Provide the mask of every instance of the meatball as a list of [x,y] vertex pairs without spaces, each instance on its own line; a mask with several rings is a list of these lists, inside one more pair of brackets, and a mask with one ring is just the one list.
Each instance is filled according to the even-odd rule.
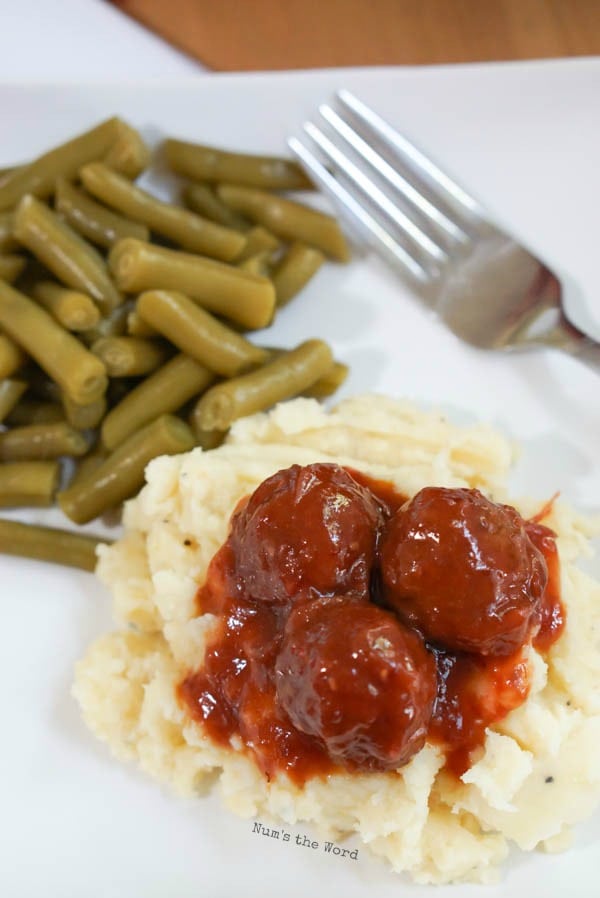
[[520,647],[539,626],[541,601],[547,578],[546,562],[527,535],[524,521],[513,507],[493,503],[476,490],[428,487],[422,490],[388,521],[381,542],[381,573],[384,600],[404,621],[420,630],[426,639],[453,651],[463,651],[489,655],[508,655]]
[[333,464],[318,463],[302,467],[295,465],[277,473],[263,482],[233,519],[230,542],[233,551],[235,576],[245,593],[253,599],[283,605],[300,597],[354,593],[367,597],[383,517],[381,505],[371,492],[357,483],[343,468]]
[[282,645],[275,667],[275,681],[278,700],[297,730],[321,739],[333,760],[351,767],[373,770],[395,769],[407,763],[424,744],[436,694],[436,666],[421,637],[401,624],[394,615],[372,604],[345,597],[301,603],[293,609],[287,621]]

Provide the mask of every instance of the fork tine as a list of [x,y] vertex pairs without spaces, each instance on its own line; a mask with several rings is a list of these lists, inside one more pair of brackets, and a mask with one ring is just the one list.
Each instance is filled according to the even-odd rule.
[[392,221],[417,244],[426,253],[437,262],[444,262],[447,258],[446,253],[420,228],[404,213],[353,163],[317,128],[310,122],[304,125],[305,131],[314,141],[328,158]]
[[324,104],[319,107],[319,111],[322,116],[331,126],[355,151],[368,164],[405,198],[410,202],[435,225],[442,229],[450,238],[461,243],[469,243],[469,237],[464,231],[437,208],[396,170],[343,119],[328,104]]
[[385,229],[376,219],[371,216],[310,151],[296,138],[289,138],[288,145],[315,181],[321,186],[324,191],[340,203],[352,218],[353,224],[358,225],[371,244],[377,243],[379,248],[392,263],[399,264],[401,268],[421,284],[427,284],[431,279],[429,274]]
[[444,193],[467,210],[472,215],[482,218],[482,211],[478,202],[465,191],[441,170],[406,138],[400,134],[388,123],[347,90],[341,89],[337,94],[338,100],[375,134],[418,174],[424,176],[428,181],[433,183]]

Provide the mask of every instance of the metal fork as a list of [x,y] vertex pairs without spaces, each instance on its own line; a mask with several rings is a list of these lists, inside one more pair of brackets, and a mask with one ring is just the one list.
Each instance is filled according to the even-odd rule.
[[376,113],[345,89],[337,92],[335,106],[320,106],[321,128],[308,121],[303,127],[309,141],[290,138],[289,146],[315,182],[333,199],[352,230],[411,281],[417,292],[458,336],[477,347],[507,350],[549,345],[569,352],[600,373],[600,344],[573,325],[564,313],[562,283],[545,263],[490,221],[481,205]]

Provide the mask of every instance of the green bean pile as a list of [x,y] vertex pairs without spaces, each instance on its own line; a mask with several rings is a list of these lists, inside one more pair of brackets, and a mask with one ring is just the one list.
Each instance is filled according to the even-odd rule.
[[[184,180],[180,205],[160,200],[134,182],[150,165],[151,153],[138,132],[119,118],[111,118],[33,160],[0,173],[0,508],[49,507],[56,502],[71,521],[82,525],[106,513],[137,493],[143,484],[145,466],[156,456],[217,447],[235,420],[298,395],[325,399],[339,387],[348,373],[323,340],[312,338],[289,350],[260,347],[248,339],[247,332],[270,326],[277,312],[307,284],[327,258],[346,262],[349,248],[335,219],[277,193],[313,188],[304,173],[292,160],[230,152],[168,138],[159,152],[172,171]],[[0,520],[0,552],[53,561],[93,571],[97,539],[86,535]]]

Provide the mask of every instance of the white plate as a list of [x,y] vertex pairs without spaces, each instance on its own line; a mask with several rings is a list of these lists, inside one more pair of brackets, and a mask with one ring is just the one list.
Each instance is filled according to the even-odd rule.
[[[390,896],[430,893],[392,875],[361,848],[356,862],[253,834],[251,822],[232,817],[215,798],[180,801],[131,768],[119,766],[84,728],[69,692],[73,663],[94,637],[110,626],[109,598],[92,576],[1,557],[3,644],[1,656],[3,781],[0,816],[0,893],[15,898],[84,896],[98,898],[224,895],[304,897],[319,890],[326,879],[332,894]],[[597,278],[600,132],[597,114],[600,59],[555,63],[398,70],[334,71],[287,75],[225,76],[177,83],[0,87],[0,166],[33,154],[111,113],[121,114],[154,136],[164,133],[258,151],[281,152],[286,136],[340,85],[350,88],[429,150],[510,227],[570,278],[569,301],[576,319],[600,336],[600,310]],[[358,260],[346,268],[329,265],[305,292],[281,314],[267,341],[286,345],[317,333],[332,341],[337,355],[353,367],[344,394],[375,389],[445,408],[457,421],[488,420],[524,444],[515,478],[515,489],[546,498],[556,491],[589,510],[600,507],[600,440],[599,379],[574,361],[549,351],[509,358],[465,347],[428,315],[376,260]],[[594,895],[600,816],[577,831],[576,847],[564,856],[516,855],[498,888],[450,887],[453,897],[509,894]],[[299,826],[292,833],[310,833],[310,828]]]

